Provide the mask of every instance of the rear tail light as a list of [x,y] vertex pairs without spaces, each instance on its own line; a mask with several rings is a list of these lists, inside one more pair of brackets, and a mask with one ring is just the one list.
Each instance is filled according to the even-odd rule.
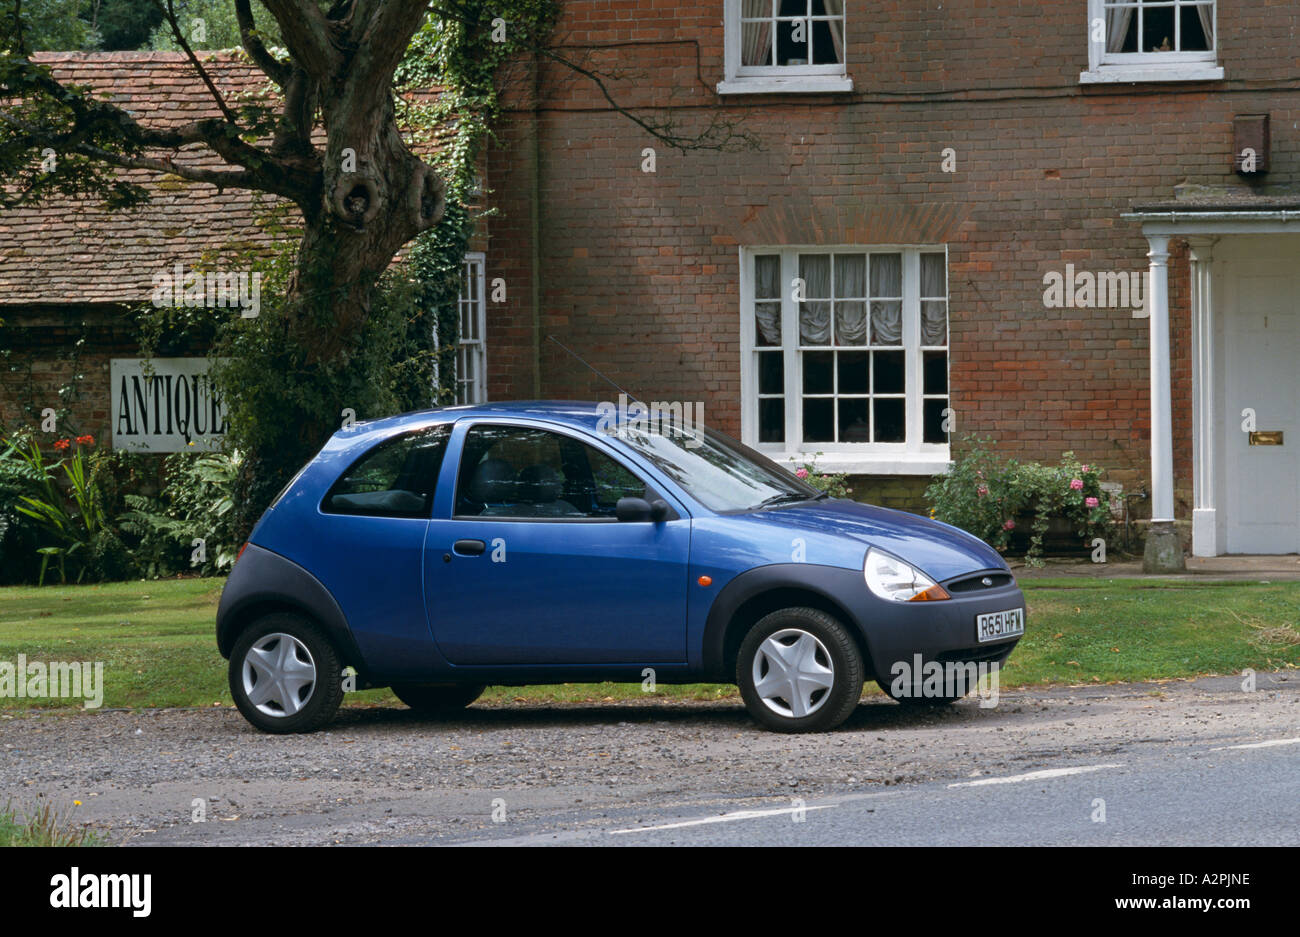
[[237,554],[236,561],[236,564],[241,557],[243,553],[248,547],[249,543],[246,541],[240,548]]

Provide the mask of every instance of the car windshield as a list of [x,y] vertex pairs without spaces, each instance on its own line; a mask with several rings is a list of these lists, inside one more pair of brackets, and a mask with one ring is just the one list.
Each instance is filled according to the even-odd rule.
[[728,436],[709,429],[675,429],[667,433],[651,432],[630,426],[622,426],[618,433],[619,438],[649,460],[708,509],[719,512],[743,511],[786,503],[793,503],[822,497],[821,493],[769,459]]

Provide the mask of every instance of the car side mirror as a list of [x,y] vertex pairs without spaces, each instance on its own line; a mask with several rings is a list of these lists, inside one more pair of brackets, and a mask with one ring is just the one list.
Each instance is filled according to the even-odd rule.
[[663,521],[669,514],[669,505],[659,498],[651,502],[639,497],[623,497],[616,504],[616,518],[622,522],[637,522],[652,521],[656,523]]

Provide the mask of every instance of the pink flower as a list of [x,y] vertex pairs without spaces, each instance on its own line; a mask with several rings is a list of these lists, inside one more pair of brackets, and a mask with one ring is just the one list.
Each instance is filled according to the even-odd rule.
[[1075,479],[1071,480],[1070,485],[1071,490],[1082,490],[1084,486],[1084,482],[1080,479]]
[[985,485],[979,485],[976,489],[977,496],[981,497],[986,496],[989,492],[989,488]]
[[805,468],[800,468],[795,472],[796,476],[800,479],[806,479],[809,475],[809,471]]
[[1086,497],[1085,502],[1086,506],[1090,508],[1094,508],[1098,507],[1099,503],[1099,499],[1095,497]]
[[1081,467],[1081,471],[1085,473],[1087,473],[1091,470],[1089,465],[1082,465]]
[[1016,527],[1014,520],[1008,519],[1003,523],[1003,529],[1010,531]]

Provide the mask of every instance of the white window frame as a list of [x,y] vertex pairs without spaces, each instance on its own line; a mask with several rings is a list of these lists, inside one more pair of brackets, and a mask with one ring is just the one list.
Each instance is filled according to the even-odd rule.
[[[475,287],[474,298],[465,299],[463,285],[458,295],[457,303],[458,323],[458,344],[455,359],[455,403],[478,404],[487,402],[487,385],[485,264],[486,256],[484,252],[467,252],[464,257],[464,277],[472,277]],[[477,338],[466,340],[463,334],[462,325],[467,307],[471,307]],[[472,355],[476,365],[473,378],[468,380],[461,379],[461,354]],[[461,392],[463,387],[468,389],[469,394],[463,397]]]
[[[950,444],[923,442],[923,351],[935,346],[920,345],[920,254],[943,252],[947,271],[949,259],[946,245],[858,245],[745,246],[740,249],[741,347],[741,441],[787,468],[815,460],[818,470],[875,475],[930,475],[945,472],[951,467]],[[798,274],[798,255],[810,253],[901,253],[903,262],[903,347],[905,358],[906,441],[902,443],[796,443],[801,437],[802,358],[798,351],[798,307],[789,288]],[[754,313],[754,256],[779,254],[781,258],[781,310],[785,413],[785,443],[761,443],[758,439],[758,352],[775,350],[773,346],[758,346]],[[951,375],[951,326],[946,347]],[[952,407],[951,386],[949,382],[947,406]]]
[[[1094,41],[1092,24],[1098,19],[1106,21],[1105,0],[1088,0],[1088,35],[1089,69],[1080,74],[1080,82],[1084,84],[1128,82],[1167,82],[1223,80],[1225,71],[1218,63],[1219,28],[1217,20],[1218,0],[1213,3],[1214,11],[1212,21],[1214,48],[1204,52],[1149,52],[1115,53],[1107,52],[1104,41]],[[1173,0],[1150,0],[1160,5],[1167,5]],[[1135,5],[1142,0],[1131,0]]]
[[848,92],[853,90],[853,82],[847,71],[848,47],[848,4],[845,5],[843,40],[845,62],[837,64],[794,66],[745,66],[741,65],[742,31],[741,26],[742,0],[724,0],[724,80],[717,84],[718,94]]

